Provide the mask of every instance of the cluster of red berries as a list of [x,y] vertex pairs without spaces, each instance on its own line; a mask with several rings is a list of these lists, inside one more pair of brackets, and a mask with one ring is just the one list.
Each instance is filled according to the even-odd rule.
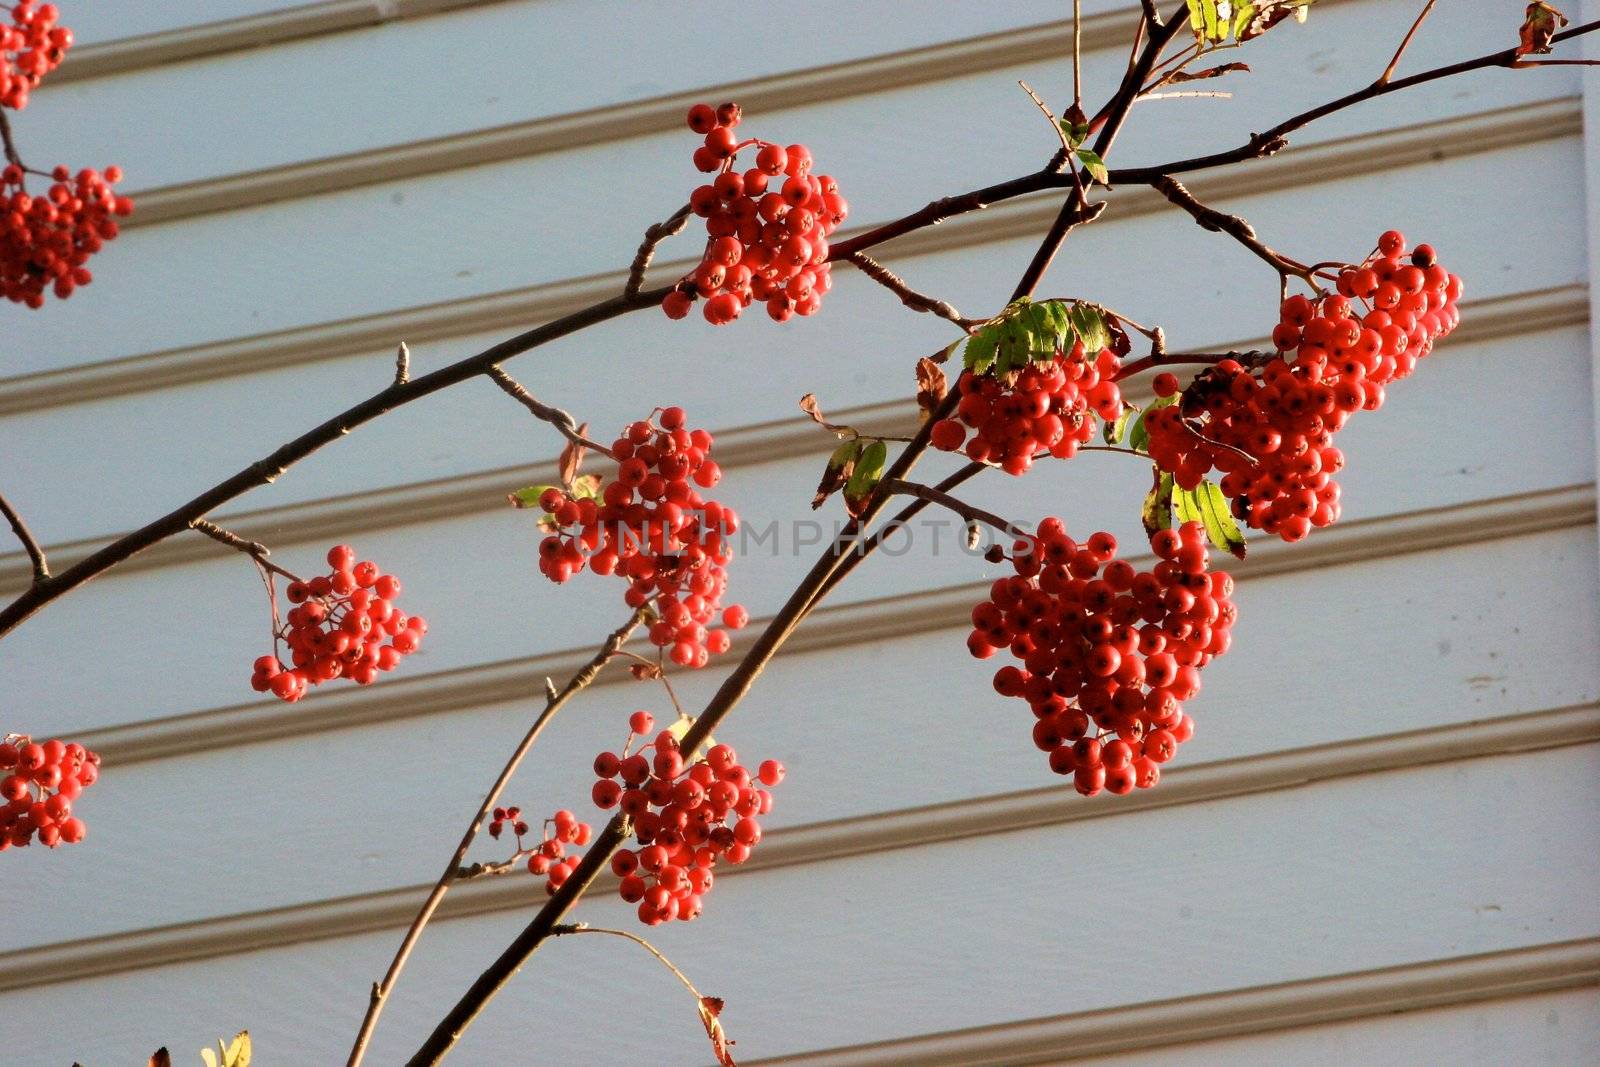
[[553,894],[578,866],[581,857],[566,855],[566,845],[587,846],[592,836],[592,827],[579,821],[571,811],[562,809],[545,821],[543,837],[539,845],[531,849],[524,846],[522,839],[529,831],[528,824],[521,820],[520,808],[507,809],[495,809],[495,817],[490,826],[490,834],[498,839],[506,822],[511,822],[517,841],[518,855],[528,855],[527,867],[530,873],[546,878],[546,893]]
[[691,669],[705,666],[711,655],[725,653],[732,642],[726,630],[713,628],[719,616],[723,625],[736,630],[748,622],[748,613],[738,604],[722,609],[732,548],[727,538],[738,530],[739,517],[732,508],[702,497],[695,487],[710,489],[720,481],[721,471],[710,455],[714,437],[705,429],[687,429],[683,408],[659,409],[656,419],[632,422],[610,448],[619,467],[595,498],[575,498],[555,486],[544,491],[539,502],[555,529],[540,543],[540,571],[559,584],[586,566],[601,575],[617,574],[630,582],[624,601],[635,609],[650,603],[657,617],[648,633],[653,644],[669,650],[672,662]]
[[701,913],[703,897],[713,886],[713,869],[720,858],[734,864],[743,863],[763,835],[757,818],[771,811],[771,788],[782,782],[785,767],[775,759],[762,762],[754,775],[738,762],[734,749],[722,743],[709,748],[703,760],[687,763],[674,735],[664,730],[633,754],[627,753],[634,737],[649,734],[654,727],[653,716],[640,710],[629,717],[630,736],[621,754],[605,750],[596,757],[593,800],[600,809],[618,808],[631,817],[638,849],[620,849],[611,860],[612,870],[620,877],[619,894],[625,902],[637,903],[640,920],[653,926],[673,919],[692,920]]
[[[972,460],[996,464],[1012,475],[1021,475],[1030,468],[1037,454],[1047,453],[1058,458],[1070,458],[1095,432],[1091,412],[1109,421],[1118,418],[1124,406],[1116,378],[1122,363],[1110,349],[1102,349],[1091,362],[1080,341],[1071,349],[1043,362],[1035,362],[1003,381],[991,372],[977,375],[965,370],[957,382],[960,398],[955,417],[941,420],[931,428],[931,445],[945,451],[963,451]],[[975,431],[968,441],[967,427]]]
[[[705,221],[708,239],[702,262],[664,298],[662,308],[671,319],[685,318],[697,297],[705,297],[704,317],[715,326],[729,323],[754,301],[763,301],[771,318],[782,323],[795,314],[812,315],[831,286],[828,237],[848,215],[848,205],[831,176],[812,174],[813,158],[805,145],[783,146],[754,139],[741,140],[733,131],[742,118],[738,105],[729,103],[716,109],[700,103],[689,110],[688,126],[706,139],[693,155],[698,171],[717,174],[712,182],[695,188],[690,197],[691,210]],[[739,150],[756,147],[755,166],[741,172],[734,168]]]
[[25,171],[13,162],[0,169],[0,294],[12,301],[41,308],[47,286],[60,298],[67,298],[77,286],[89,284],[93,277],[84,264],[119,232],[114,216],[127,216],[133,207],[131,199],[113,193],[111,186],[122,179],[120,167],[108,167],[103,175],[92,169],[83,169],[74,177],[66,166],[57,166],[51,176],[55,180],[46,196],[32,196],[25,190]]
[[[1151,411],[1146,418],[1152,459],[1185,488],[1193,488],[1212,468],[1224,472],[1219,485],[1240,521],[1291,542],[1338,520],[1340,489],[1332,477],[1344,465],[1343,453],[1333,445],[1333,436],[1357,410],[1377,410],[1385,400],[1385,385],[1408,376],[1437,340],[1458,324],[1462,281],[1437,264],[1432,247],[1419,245],[1404,263],[1405,238],[1393,230],[1380,237],[1377,252],[1362,265],[1344,267],[1337,276],[1337,293],[1311,298],[1296,294],[1283,302],[1272,342],[1284,358],[1274,358],[1257,371],[1229,359],[1201,373],[1183,392],[1180,404]],[[1154,382],[1158,397],[1178,394],[1178,380],[1165,373]]]
[[404,656],[416,651],[427,628],[425,618],[405,615],[392,603],[402,590],[398,578],[381,573],[375,562],[358,560],[352,547],[339,544],[328,551],[329,575],[290,582],[285,593],[294,606],[277,636],[289,646],[292,667],[286,670],[276,653],[256,659],[251,685],[258,692],[270,691],[284,701],[295,702],[304,696],[309,687],[344,676],[362,685],[374,682],[379,672],[393,670]]
[[17,0],[10,8],[11,24],[0,24],[0,106],[19,111],[27,106],[30,93],[48,73],[60,65],[74,38],[71,29],[58,24],[59,12],[55,4],[47,3],[35,7],[32,0]]
[[98,779],[100,756],[80,745],[53,739],[39,744],[25,736],[11,735],[0,741],[0,797],[6,802],[0,808],[0,850],[29,845],[36,835],[41,844],[53,848],[62,843],[75,844],[83,840],[87,830],[82,820],[72,814],[73,801]]
[[1160,768],[1193,733],[1193,723],[1181,706],[1200,691],[1200,669],[1228,649],[1236,616],[1230,575],[1210,569],[1205,533],[1199,522],[1155,533],[1151,544],[1160,561],[1148,572],[1115,558],[1117,545],[1110,533],[1096,533],[1080,544],[1069,537],[1061,520],[1047,517],[1034,535],[1017,541],[1011,560],[1017,575],[994,581],[988,599],[974,607],[968,647],[973,656],[986,659],[1004,647],[1023,665],[1000,667],[993,679],[998,693],[1027,700],[1036,718],[1032,737],[1057,774],[1073,774],[1078,792],[1092,796],[1103,788],[1118,795],[1157,784]]

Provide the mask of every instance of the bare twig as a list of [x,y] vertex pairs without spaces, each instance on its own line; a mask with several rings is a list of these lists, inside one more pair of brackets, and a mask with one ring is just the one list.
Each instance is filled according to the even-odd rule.
[[575,695],[594,681],[604,667],[620,650],[646,618],[647,608],[640,608],[620,627],[611,633],[595,655],[557,692],[552,685],[544,708],[514,750],[471,821],[441,875],[410,925],[383,979],[373,985],[368,1008],[347,1062],[347,1067],[359,1067],[384,1005],[421,934],[453,882],[474,839],[522,761],[556,713]]
[[[551,935],[553,930],[593,883],[631,831],[627,819],[619,813],[596,836],[584,858],[528,924],[474,982],[428,1036],[408,1062],[408,1067],[428,1067],[445,1057],[486,1005]],[[833,573],[851,562],[858,532],[870,526],[892,497],[889,493],[874,490],[857,517],[850,522],[811,568],[732,672],[726,678],[679,743],[682,751],[695,752],[740,702],[774,656],[818,602]],[[1031,295],[1061,244],[1074,227],[1098,214],[1104,203],[1087,210],[1068,199],[1015,288],[1014,297]],[[1150,40],[1118,96],[1122,102],[1110,111],[1101,136],[1108,144],[1125,121],[1138,85],[1187,17],[1182,10]],[[953,411],[958,395],[953,389],[888,468],[885,480],[902,479],[928,446],[932,425]],[[923,211],[936,214],[942,209],[937,201]],[[845,256],[836,245],[832,258]]]
[[409,380],[409,372],[410,354],[407,344],[402,341],[397,346],[395,371],[393,386],[404,386]]
[[[1085,203],[1085,195],[1081,177],[1078,171],[1073,142],[1069,138],[1066,130],[1051,110],[1026,81],[1019,80],[1019,84],[1050,123],[1061,144],[1060,156],[1072,178],[1075,192],[1079,203]],[[1081,113],[1081,104],[1075,103],[1074,110]]]
[[657,248],[662,241],[681,232],[685,227],[692,210],[686,203],[665,220],[649,227],[632,263],[624,289],[624,296],[633,296],[641,290],[646,274]]
[[514,379],[498,365],[492,365],[484,373],[504,391],[518,401],[537,418],[550,424],[571,442],[609,457],[615,458],[610,448],[581,435],[574,417],[562,409],[542,403],[532,396],[527,389]]
[[1,493],[0,496],[0,514],[4,515],[32,563],[34,584],[42,582],[50,577],[45,551],[34,537],[19,513]]
[[192,529],[251,557],[262,570],[281,576],[290,581],[303,581],[297,575],[269,560],[270,552],[262,543],[252,541],[220,527],[205,519],[196,519],[189,524]]
[[1231,91],[1203,90],[1182,90],[1163,92],[1146,92],[1136,99],[1140,102],[1174,99],[1201,98],[1231,99],[1233,95]]
[[1182,183],[1168,175],[1162,175],[1149,183],[1171,202],[1185,210],[1205,229],[1229,235],[1271,266],[1282,276],[1299,277],[1316,286],[1311,268],[1277,252],[1259,240],[1250,224],[1242,218],[1210,208],[1193,196]]
[[1425,5],[1400,43],[1388,64],[1380,76],[1376,80],[1375,85],[1384,85],[1389,82],[1403,56],[1422,24],[1434,8],[1437,0],[1426,0]]
[[936,487],[896,478],[884,480],[880,485],[881,491],[888,494],[910,496],[946,508],[970,523],[981,522],[1009,536],[1017,536],[1023,532],[1020,526],[994,513],[969,504]]
[[1169,353],[1164,349],[1164,336],[1160,347],[1153,345],[1151,355],[1125,365],[1117,372],[1116,381],[1122,381],[1139,373],[1158,367],[1185,365],[1213,365],[1231,359],[1248,368],[1258,367],[1278,357],[1277,352],[1256,350],[1218,353]]
[[1081,111],[1082,101],[1081,56],[1082,49],[1081,30],[1081,0],[1073,0],[1073,69],[1074,91],[1074,111]]
[[4,108],[0,108],[0,143],[3,147],[5,159],[9,162],[24,170],[28,169],[21,158],[15,143],[11,126]]
[[919,312],[931,313],[952,322],[965,330],[970,330],[982,321],[965,318],[949,303],[926,296],[914,290],[896,274],[864,253],[857,252],[849,255],[848,260],[866,276],[896,294],[905,306]]
[[562,936],[585,933],[610,935],[627,939],[642,947],[666,967],[690,993],[700,1000],[703,996],[686,975],[663,954],[644,938],[630,932],[618,929],[594,927],[586,923],[575,923],[571,924],[560,924],[552,929],[552,936]]
[[[1262,133],[1253,134],[1245,144],[1228,150],[1147,167],[1113,170],[1110,175],[1112,184],[1147,184],[1162,176],[1222,166],[1271,155],[1287,145],[1287,135],[1321,118],[1363,102],[1429,82],[1491,67],[1513,68],[1519,66],[1519,56],[1513,47],[1384,82],[1377,82],[1284,120]],[[1552,42],[1562,41],[1600,30],[1600,19],[1554,34]]]

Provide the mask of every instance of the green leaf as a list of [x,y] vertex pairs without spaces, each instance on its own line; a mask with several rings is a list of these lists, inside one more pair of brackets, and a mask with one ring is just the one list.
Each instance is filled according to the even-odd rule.
[[1149,437],[1146,419],[1150,412],[1165,407],[1171,406],[1179,401],[1179,396],[1175,395],[1168,397],[1155,399],[1144,411],[1140,412],[1129,431],[1128,436],[1128,447],[1141,452],[1148,452]]
[[1236,39],[1250,23],[1256,11],[1256,5],[1252,3],[1243,3],[1238,6],[1233,22],[1232,33]]
[[1213,546],[1227,551],[1241,559],[1245,557],[1246,541],[1230,509],[1228,500],[1216,484],[1205,479],[1195,490],[1179,489],[1173,494],[1179,518],[1182,522],[1197,521],[1204,526],[1208,539]]
[[999,330],[991,325],[985,325],[966,342],[963,355],[964,366],[975,375],[982,375],[994,364],[999,340]]
[[1135,417],[1140,413],[1138,407],[1131,405],[1125,405],[1124,409],[1117,419],[1103,423],[1102,436],[1105,443],[1109,445],[1116,445],[1120,443]]
[[573,499],[599,499],[602,479],[598,474],[590,474],[578,477],[574,479],[570,493]]
[[1076,155],[1084,169],[1095,181],[1103,185],[1109,184],[1109,172],[1101,157],[1092,150],[1084,148],[1076,149]]
[[545,491],[553,488],[560,489],[560,486],[544,485],[535,485],[520,489],[508,494],[508,500],[512,507],[522,509],[533,508],[540,509],[539,499]]
[[1091,356],[1110,345],[1112,339],[1110,330],[1100,309],[1091,304],[1079,302],[1072,307],[1071,320],[1074,332],[1084,346],[1086,354]]
[[845,485],[851,476],[857,460],[865,446],[864,441],[852,440],[843,443],[836,447],[826,464],[824,473],[819,483],[811,505],[813,509],[819,508],[826,499]]
[[1059,124],[1070,145],[1075,148],[1086,140],[1090,131],[1088,123],[1075,123],[1067,119],[1061,119]]
[[882,476],[887,457],[887,447],[883,441],[879,440],[866,445],[862,451],[846,484],[844,492],[847,509],[854,515],[859,514],[860,509]]
[[1146,497],[1141,510],[1141,519],[1148,535],[1153,535],[1158,531],[1172,528],[1172,508],[1174,483],[1172,475],[1153,467],[1153,485]]

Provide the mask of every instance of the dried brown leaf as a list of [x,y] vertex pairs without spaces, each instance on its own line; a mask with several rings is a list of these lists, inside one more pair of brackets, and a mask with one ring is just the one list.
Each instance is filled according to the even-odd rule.
[[1523,23],[1519,31],[1519,45],[1516,50],[1517,57],[1532,54],[1549,54],[1552,49],[1552,38],[1557,31],[1569,23],[1567,17],[1551,5],[1540,0],[1527,5]]
[[719,1067],[738,1067],[729,1049],[735,1042],[727,1038],[719,1017],[724,1005],[722,998],[702,996],[699,1002],[699,1014],[712,1045]]
[[919,359],[916,365],[917,395],[917,402],[925,420],[936,410],[947,394],[948,386],[946,375],[931,358],[925,357]]

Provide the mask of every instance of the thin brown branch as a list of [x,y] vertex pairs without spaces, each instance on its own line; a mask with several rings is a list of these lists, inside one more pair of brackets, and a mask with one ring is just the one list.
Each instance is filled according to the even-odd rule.
[[50,577],[47,558],[44,550],[34,537],[20,514],[2,494],[0,494],[0,514],[4,515],[29,558],[33,569],[33,580],[35,584],[42,582]]
[[368,1008],[347,1062],[347,1067],[357,1067],[361,1063],[384,1005],[421,934],[452,884],[473,841],[513,775],[544,729],[567,702],[594,681],[608,662],[617,655],[646,617],[648,609],[640,608],[620,627],[611,633],[596,653],[557,692],[547,679],[549,691],[544,708],[512,753],[475,814],[437,881],[408,929],[383,979],[372,987]]
[[397,346],[395,370],[393,385],[398,386],[404,386],[409,380],[410,355],[408,345],[402,341]]
[[970,330],[982,321],[965,318],[949,303],[926,296],[913,289],[896,274],[864,253],[857,252],[851,254],[847,259],[867,277],[893,292],[905,306],[919,312],[930,313],[950,321],[965,330]]
[[566,438],[573,443],[609,457],[615,458],[610,448],[582,435],[573,416],[564,410],[538,401],[531,393],[498,365],[492,365],[484,373],[505,392],[518,402],[537,418],[551,425]]
[[1074,93],[1074,110],[1081,113],[1082,101],[1082,79],[1081,75],[1082,51],[1081,0],[1073,0],[1073,71]]
[[27,170],[14,141],[13,131],[4,108],[0,108],[0,145],[3,145],[4,156],[7,161],[22,169]]
[[1423,8],[1400,43],[1388,64],[1380,76],[1376,80],[1375,84],[1382,85],[1389,82],[1402,58],[1422,24],[1434,8],[1437,0],[1427,0]]
[[270,552],[263,544],[249,540],[202,518],[193,520],[189,525],[194,530],[226,546],[250,556],[261,570],[281,576],[290,581],[303,581],[297,575],[269,560]]
[[[1061,145],[1059,156],[1065,163],[1072,180],[1077,199],[1080,204],[1085,202],[1085,194],[1081,176],[1077,168],[1073,144],[1061,123],[1039,95],[1026,82],[1019,79],[1018,83],[1049,122]],[[1074,112],[1081,114],[1081,101],[1074,101]]]
[[115,540],[70,567],[33,586],[0,611],[0,636],[4,636],[48,603],[90,581],[125,560],[190,527],[190,523],[251,490],[272,483],[291,466],[370,421],[407,404],[477,376],[498,363],[588,327],[645,307],[657,306],[668,290],[659,288],[630,298],[619,296],[604,300],[498,343],[485,350],[398,386],[392,385],[304,433],[172,511]]
[[1200,201],[1178,180],[1168,175],[1162,175],[1149,183],[1170,201],[1190,214],[1202,228],[1230,236],[1271,266],[1279,275],[1299,277],[1314,285],[1312,273],[1309,267],[1279,253],[1259,240],[1252,226],[1242,217],[1225,213],[1209,207]]
[[704,997],[684,972],[673,963],[647,940],[631,932],[618,929],[594,927],[582,922],[570,924],[560,924],[552,929],[552,935],[556,937],[577,934],[600,934],[614,936],[626,939],[642,947],[666,967],[690,993],[700,1000]]
[[880,490],[885,493],[913,497],[942,507],[956,514],[968,523],[982,523],[1010,536],[1018,536],[1022,531],[1020,526],[994,513],[967,503],[936,487],[896,478],[886,479],[880,483]]
[[[1111,184],[1148,184],[1162,176],[1222,166],[1271,155],[1288,145],[1287,135],[1321,118],[1363,102],[1429,82],[1491,67],[1519,67],[1519,57],[1512,47],[1385,82],[1377,82],[1284,120],[1262,133],[1253,134],[1247,142],[1233,149],[1152,166],[1111,170]],[[1554,35],[1553,41],[1567,40],[1600,29],[1600,20],[1595,20]]]
[[686,203],[665,220],[648,228],[631,265],[624,289],[624,296],[632,297],[640,291],[644,283],[646,273],[661,242],[683,231],[691,214],[691,207]]
[[1258,367],[1279,356],[1276,352],[1256,350],[1218,353],[1168,353],[1163,348],[1159,351],[1153,351],[1151,355],[1124,365],[1117,373],[1116,380],[1120,382],[1135,375],[1154,368],[1183,365],[1214,365],[1226,360],[1233,360],[1248,368]]
[[[627,819],[619,814],[597,835],[585,857],[526,926],[472,984],[408,1061],[408,1067],[428,1067],[441,1061],[485,1007],[546,940],[591,885],[632,830]],[[875,489],[860,512],[823,553],[709,701],[699,717],[680,740],[680,748],[688,754],[698,750],[749,691],[778,650],[818,603],[833,574],[851,559],[859,531],[868,528],[893,496]],[[1154,35],[1117,95],[1118,103],[1109,109],[1102,136],[1108,145],[1126,119],[1138,86],[1181,23],[1175,21]],[[1046,267],[1073,228],[1085,220],[1080,205],[1068,200],[1015,288],[1015,296],[1031,295]],[[953,410],[958,395],[952,390],[883,476],[889,481],[902,480],[927,448],[932,425]],[[941,210],[937,201],[924,212]],[[1089,217],[1097,214],[1103,203],[1090,210]],[[835,246],[833,259],[843,255]]]

